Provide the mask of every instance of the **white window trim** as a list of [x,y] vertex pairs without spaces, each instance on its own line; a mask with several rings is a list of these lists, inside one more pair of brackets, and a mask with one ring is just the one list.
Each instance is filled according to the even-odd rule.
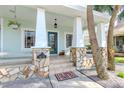
[[64,32],[64,46],[65,50],[69,48],[66,47],[66,35],[68,34],[72,34],[72,38],[73,36],[73,32]]
[[1,30],[0,28],[1,32],[0,30],[1,34],[1,42],[0,40],[1,44],[0,45],[1,45],[0,49],[1,47],[0,51],[1,52],[3,52],[3,18],[1,18],[0,21],[0,26]]
[[21,51],[32,51],[32,49],[30,48],[25,48],[24,43],[25,42],[24,39],[25,41],[24,34],[25,30],[30,31],[35,31],[35,29],[27,28],[21,28]]
[[[57,54],[59,54],[59,31],[51,30],[47,30],[47,39],[48,39],[48,32],[57,32]],[[48,40],[47,40],[47,41],[48,41]]]

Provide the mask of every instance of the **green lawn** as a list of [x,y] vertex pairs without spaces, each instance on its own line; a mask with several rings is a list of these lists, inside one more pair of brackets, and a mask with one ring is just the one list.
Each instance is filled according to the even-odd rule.
[[124,78],[124,72],[120,72],[116,75],[119,77]]
[[120,63],[124,63],[124,57],[115,57],[114,60],[114,62]]

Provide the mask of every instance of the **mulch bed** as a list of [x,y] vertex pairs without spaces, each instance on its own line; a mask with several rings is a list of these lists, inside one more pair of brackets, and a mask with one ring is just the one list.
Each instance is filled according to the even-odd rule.
[[66,72],[64,72],[55,74],[55,78],[56,77],[58,81],[61,81],[70,79],[78,77],[74,72],[70,71]]
[[79,72],[85,75],[89,78],[91,79],[102,86],[106,88],[124,88],[124,79],[118,77],[113,74],[115,72],[108,72],[110,77],[110,79],[106,80],[101,80],[101,79],[97,77],[97,73],[96,73],[95,69],[87,69],[89,70],[85,70],[79,71]]

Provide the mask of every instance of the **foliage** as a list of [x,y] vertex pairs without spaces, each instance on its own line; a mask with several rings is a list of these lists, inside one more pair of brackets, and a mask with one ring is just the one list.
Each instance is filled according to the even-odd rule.
[[124,72],[120,72],[116,75],[119,77],[124,78]]
[[94,5],[94,10],[101,12],[109,12],[107,13],[112,14],[113,9],[112,5]]
[[119,16],[118,14],[118,16],[120,20],[123,19],[124,19],[124,9],[120,14]]
[[87,50],[91,50],[91,45],[86,45]]
[[9,20],[8,25],[8,27],[12,25],[17,25],[18,29],[19,28],[21,24],[14,20]]
[[114,62],[120,63],[124,63],[124,57],[114,57]]
[[[111,16],[113,9],[113,5],[94,5],[94,10],[101,12],[106,12],[110,14]],[[118,16],[118,20],[119,18],[120,20],[124,18],[124,6],[122,6],[121,9],[121,11]]]
[[119,52],[118,48],[115,46],[113,46],[114,53],[115,52]]

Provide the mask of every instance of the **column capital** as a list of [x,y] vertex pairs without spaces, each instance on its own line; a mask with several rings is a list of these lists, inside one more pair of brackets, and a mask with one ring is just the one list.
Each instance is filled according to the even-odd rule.
[[38,6],[37,11],[45,11],[45,9],[43,8],[39,8]]

